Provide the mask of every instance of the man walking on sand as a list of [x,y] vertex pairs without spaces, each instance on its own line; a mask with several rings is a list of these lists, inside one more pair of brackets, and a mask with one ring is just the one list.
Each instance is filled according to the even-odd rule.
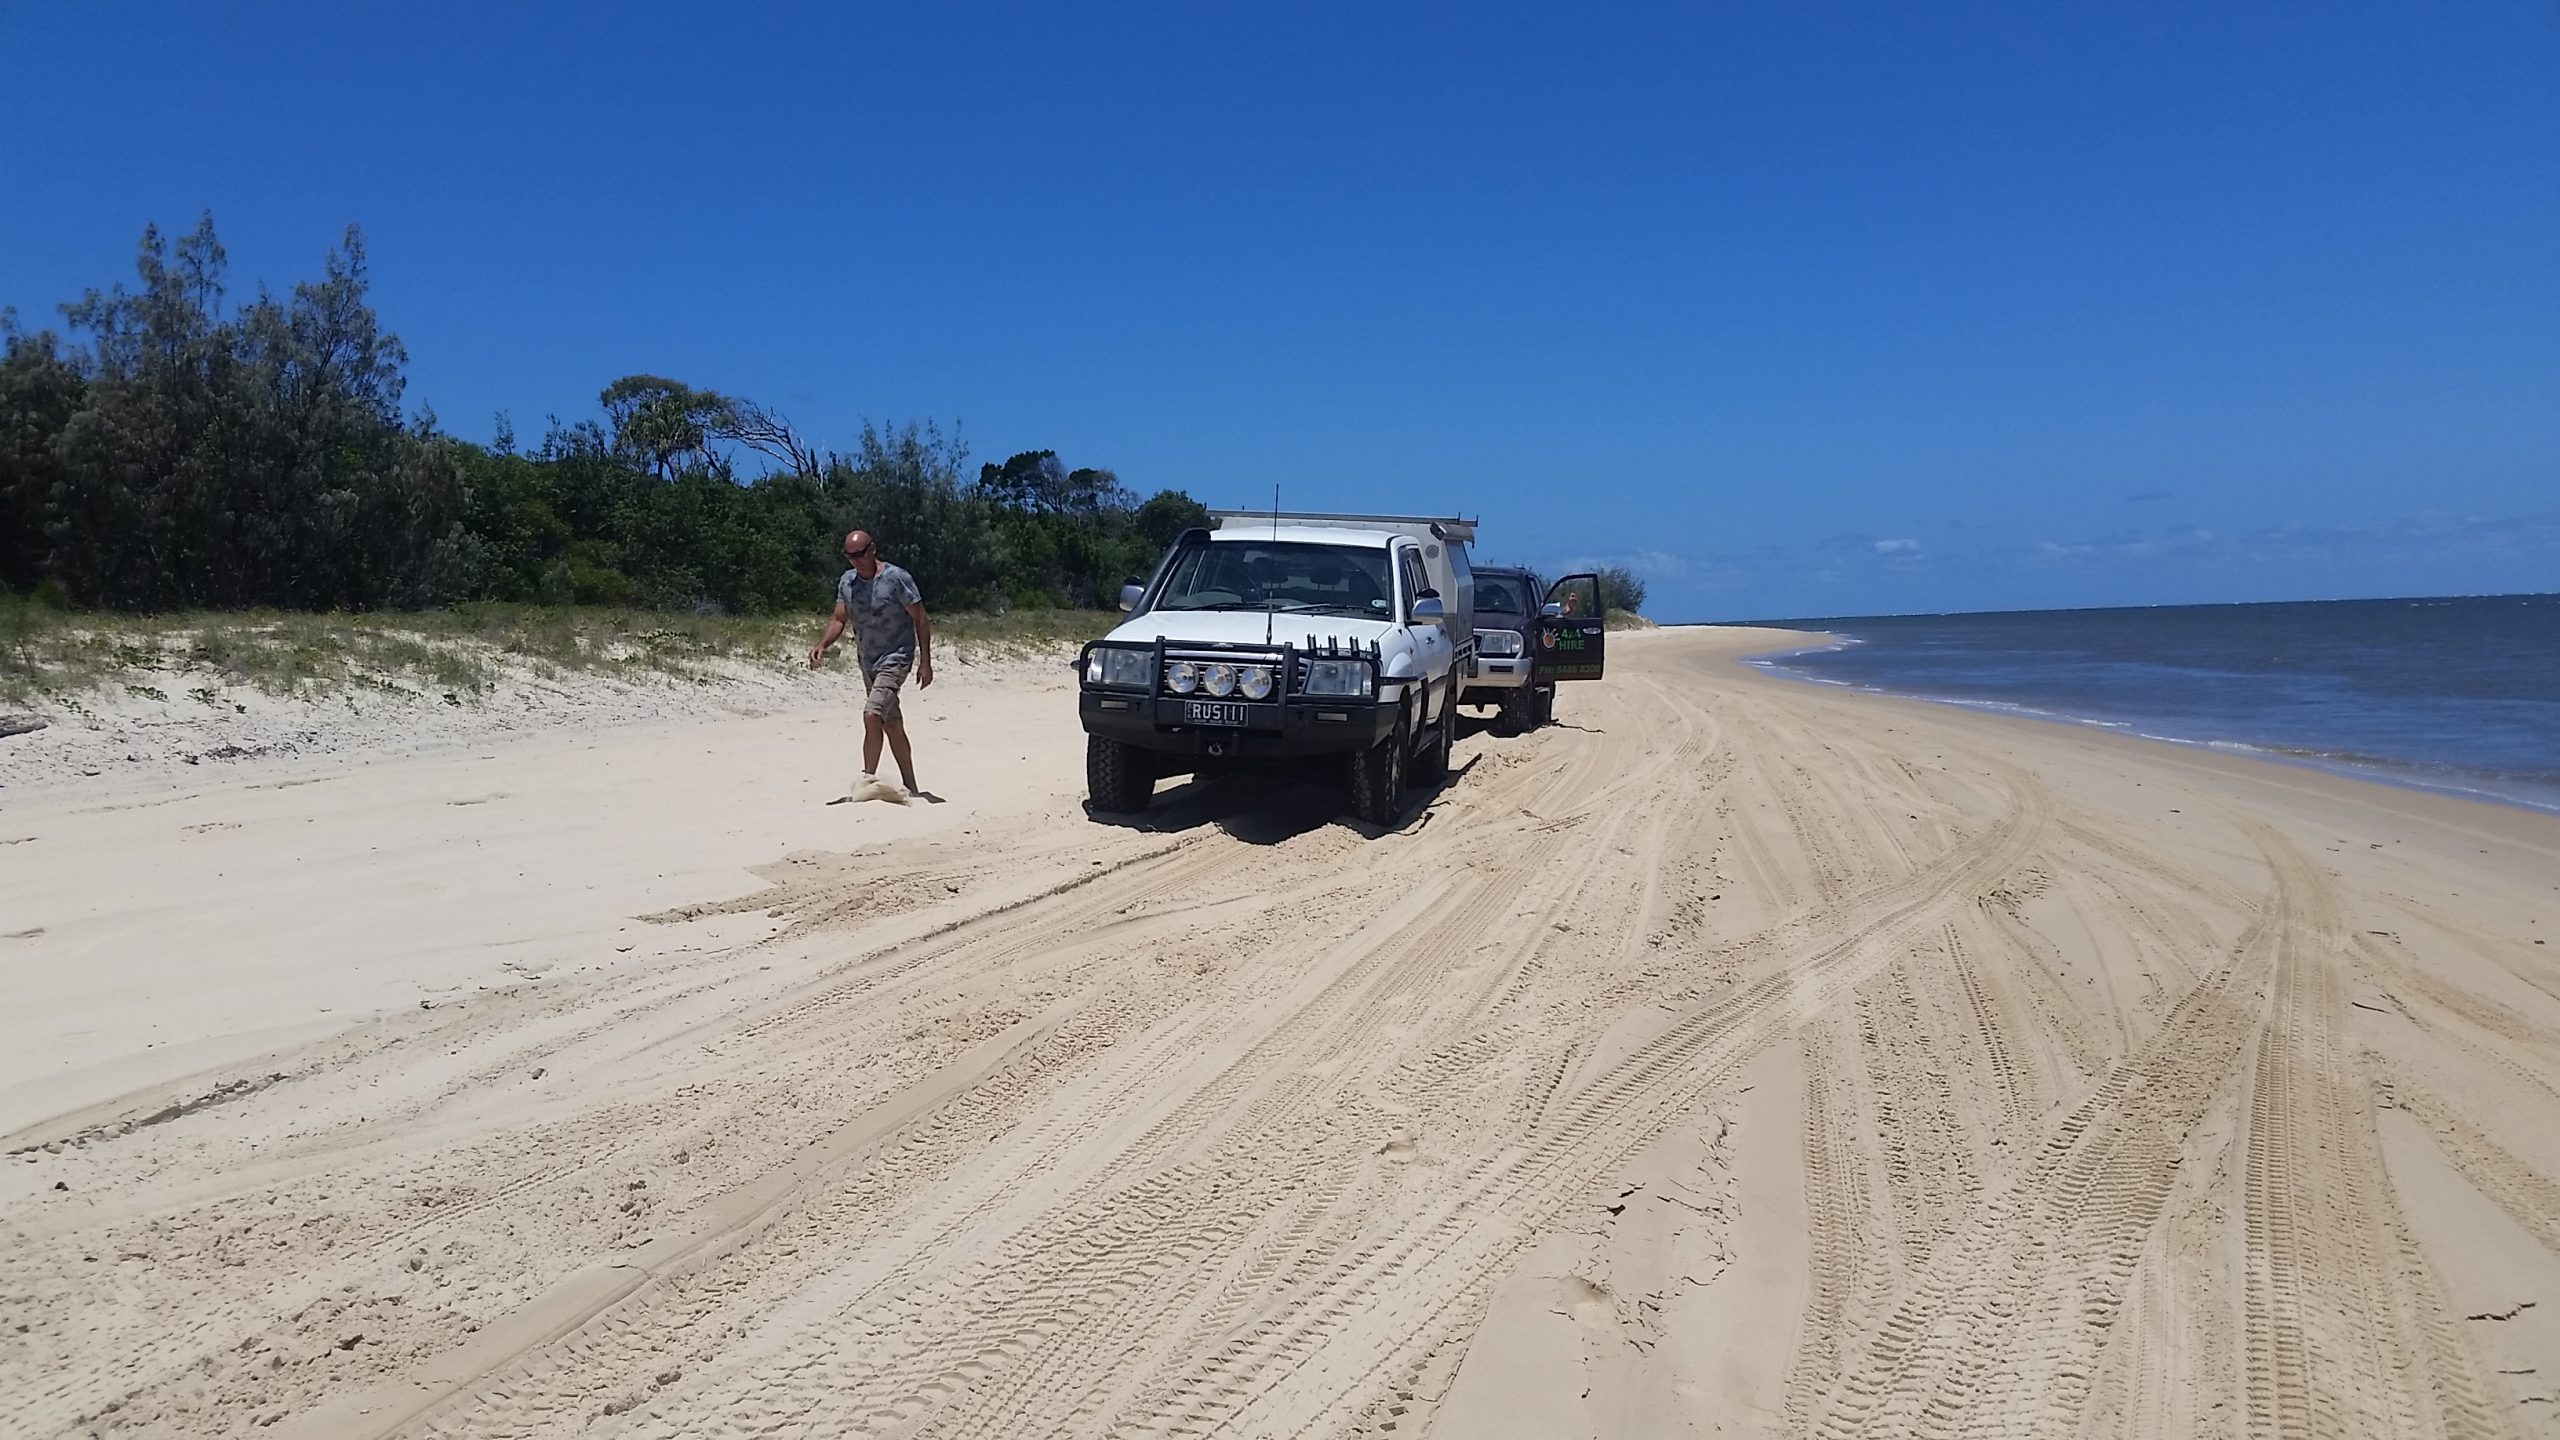
[[865,683],[862,786],[874,783],[884,738],[898,766],[907,796],[920,797],[909,740],[903,724],[899,693],[912,667],[919,689],[932,685],[931,624],[915,582],[904,568],[880,560],[875,538],[858,529],[845,536],[842,553],[851,567],[840,577],[834,611],[808,660],[813,669],[821,667],[828,651],[850,624],[855,629],[858,659]]

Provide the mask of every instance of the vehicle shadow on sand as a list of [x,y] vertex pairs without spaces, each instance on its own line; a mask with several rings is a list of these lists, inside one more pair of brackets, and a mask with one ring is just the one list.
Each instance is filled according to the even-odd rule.
[[1461,712],[1458,739],[1465,740],[1478,738],[1505,743],[1525,740],[1545,730],[1555,729],[1593,735],[1605,734],[1605,730],[1561,720],[1549,720],[1535,730],[1516,730],[1505,728],[1497,718],[1472,716]]
[[1340,785],[1317,774],[1248,772],[1193,779],[1160,791],[1148,809],[1134,814],[1114,814],[1085,807],[1087,816],[1097,824],[1158,834],[1179,834],[1209,825],[1246,844],[1276,845],[1331,825],[1339,825],[1371,839],[1418,828],[1429,821],[1432,802],[1444,787],[1458,783],[1478,763],[1472,756],[1436,785],[1410,787],[1396,823],[1381,827],[1347,815]]

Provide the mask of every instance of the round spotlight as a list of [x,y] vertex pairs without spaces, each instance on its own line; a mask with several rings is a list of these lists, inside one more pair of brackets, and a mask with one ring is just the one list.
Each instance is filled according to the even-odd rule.
[[1202,681],[1203,686],[1211,695],[1223,697],[1234,693],[1237,680],[1236,666],[1222,662],[1214,662],[1207,666]]
[[1245,697],[1256,701],[1267,699],[1273,691],[1273,672],[1270,667],[1252,666],[1243,668],[1239,675],[1238,688]]
[[1190,694],[1199,689],[1202,679],[1202,667],[1193,661],[1178,661],[1168,666],[1167,685],[1178,694]]

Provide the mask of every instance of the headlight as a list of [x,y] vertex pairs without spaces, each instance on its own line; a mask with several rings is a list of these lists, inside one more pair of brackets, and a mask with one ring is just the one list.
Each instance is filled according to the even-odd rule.
[[1375,693],[1374,673],[1367,661],[1330,659],[1310,660],[1304,691],[1307,695],[1366,699]]
[[1176,693],[1188,695],[1198,690],[1202,680],[1202,668],[1198,663],[1190,661],[1177,661],[1167,666],[1167,686]]
[[1223,662],[1213,662],[1205,668],[1202,685],[1211,695],[1225,697],[1234,693],[1237,681],[1236,666]]
[[1268,699],[1273,690],[1274,678],[1272,667],[1262,666],[1246,666],[1239,671],[1237,686],[1240,692],[1249,699],[1257,701]]
[[1479,652],[1487,656],[1510,657],[1521,654],[1523,647],[1520,632],[1504,629],[1493,630],[1480,630],[1475,633]]
[[1085,682],[1090,685],[1140,689],[1148,688],[1152,651],[1115,647],[1097,647],[1087,652],[1084,675]]

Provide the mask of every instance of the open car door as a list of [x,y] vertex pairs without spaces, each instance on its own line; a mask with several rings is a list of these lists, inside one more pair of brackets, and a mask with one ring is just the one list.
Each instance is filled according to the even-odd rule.
[[1604,676],[1606,626],[1596,574],[1576,574],[1557,580],[1549,589],[1538,621],[1536,675],[1540,681],[1596,680]]

